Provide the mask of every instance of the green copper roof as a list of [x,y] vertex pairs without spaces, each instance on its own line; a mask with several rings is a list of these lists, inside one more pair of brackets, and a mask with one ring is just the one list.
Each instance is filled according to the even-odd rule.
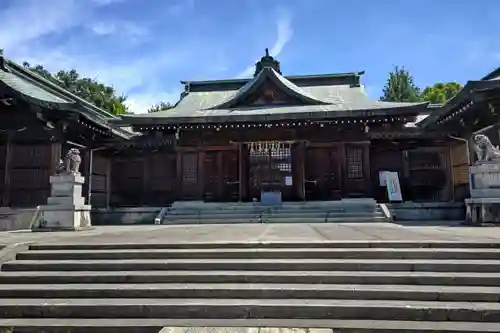
[[0,83],[13,92],[17,93],[20,98],[24,99],[29,103],[35,104],[45,108],[54,108],[66,111],[73,111],[78,113],[93,122],[108,129],[116,135],[125,138],[129,137],[134,134],[126,129],[117,128],[108,121],[116,116],[92,104],[64,89],[52,82],[19,65],[0,56]]
[[[425,110],[428,103],[407,103],[387,102],[372,100],[365,94],[364,89],[359,83],[359,73],[351,73],[339,75],[298,76],[284,77],[270,68],[264,68],[260,74],[250,80],[187,82],[188,91],[184,93],[180,100],[173,109],[149,114],[139,114],[123,115],[121,123],[138,124],[162,124],[177,123],[243,121],[243,122],[280,120],[287,119],[317,119],[382,115],[383,113],[400,114],[406,112],[418,114]],[[297,98],[302,101],[302,105],[237,106],[240,100],[258,87],[265,78],[270,78],[276,83],[278,87],[288,94],[292,94]],[[237,89],[233,88],[239,85]]]
[[8,69],[4,70],[0,69],[0,81],[7,86],[28,98],[34,100],[39,101],[45,104],[58,104],[62,105],[65,104],[69,106],[75,102],[63,98],[58,94],[50,92],[48,89],[44,89],[32,81],[27,78],[14,73]]
[[425,119],[418,124],[424,128],[435,125],[438,120],[443,117],[449,114],[458,108],[462,107],[466,103],[475,99],[476,95],[475,92],[479,90],[487,89],[496,88],[500,87],[500,78],[484,78],[481,80],[475,80],[468,81],[462,89],[455,96],[448,100],[445,104],[431,112],[430,116]]

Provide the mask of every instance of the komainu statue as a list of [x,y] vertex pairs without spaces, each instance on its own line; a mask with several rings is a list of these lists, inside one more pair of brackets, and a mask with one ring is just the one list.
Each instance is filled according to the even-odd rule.
[[70,175],[71,174],[76,175],[74,174],[79,174],[79,170],[81,162],[81,159],[79,150],[75,148],[71,148],[73,149],[70,149],[65,157],[64,161],[60,160],[59,164],[56,170],[56,174],[60,175],[62,174],[66,174]]
[[473,139],[475,145],[475,149],[477,157],[477,162],[486,162],[496,160],[500,161],[500,150],[498,146],[494,146],[486,135],[482,134],[476,134]]

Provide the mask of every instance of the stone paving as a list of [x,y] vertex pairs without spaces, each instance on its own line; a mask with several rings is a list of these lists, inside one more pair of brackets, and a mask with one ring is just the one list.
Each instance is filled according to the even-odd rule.
[[454,224],[446,224],[426,226],[406,226],[390,223],[325,223],[317,224],[298,223],[294,224],[239,224],[229,225],[225,224],[197,225],[178,225],[172,226],[156,225],[112,226],[102,226],[96,227],[92,230],[77,232],[54,232],[50,233],[22,231],[0,232],[0,244],[9,244],[27,242],[68,244],[69,243],[88,243],[92,244],[107,243],[165,243],[231,241],[235,242],[256,241],[345,241],[366,240],[421,241],[427,240],[436,241],[469,241],[500,242],[500,228],[492,227],[467,227]]

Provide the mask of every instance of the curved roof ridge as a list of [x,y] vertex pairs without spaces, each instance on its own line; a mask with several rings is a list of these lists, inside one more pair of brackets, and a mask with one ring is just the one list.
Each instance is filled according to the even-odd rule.
[[286,92],[287,92],[297,97],[307,104],[332,104],[332,103],[317,98],[308,93],[275,71],[273,68],[266,67],[261,71],[255,77],[240,88],[235,95],[216,105],[207,109],[221,109],[230,108],[247,96],[261,85],[267,77],[270,79]]

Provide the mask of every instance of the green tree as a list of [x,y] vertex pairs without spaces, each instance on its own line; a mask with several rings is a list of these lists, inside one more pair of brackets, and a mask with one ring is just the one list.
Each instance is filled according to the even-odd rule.
[[83,77],[81,77],[77,71],[73,69],[68,71],[62,70],[56,73],[55,75],[51,73],[41,65],[31,66],[28,62],[24,62],[23,66],[28,69],[47,79],[100,108],[104,109],[109,112],[116,115],[127,113],[128,110],[125,104],[126,96],[117,94],[114,88],[103,84],[94,79]]
[[147,112],[150,113],[158,112],[160,111],[164,111],[176,107],[169,102],[166,102],[162,101],[156,104],[155,104],[149,108]]
[[463,86],[458,83],[454,82],[449,82],[447,83],[436,83],[431,87],[429,86],[425,88],[420,96],[421,100],[430,102],[434,104],[443,104],[457,94],[463,87]]
[[413,83],[413,78],[407,70],[403,67],[395,66],[394,70],[389,73],[389,77],[383,90],[383,95],[380,99],[383,101],[398,102],[416,102],[420,101],[419,94],[420,96],[420,91],[418,87]]

